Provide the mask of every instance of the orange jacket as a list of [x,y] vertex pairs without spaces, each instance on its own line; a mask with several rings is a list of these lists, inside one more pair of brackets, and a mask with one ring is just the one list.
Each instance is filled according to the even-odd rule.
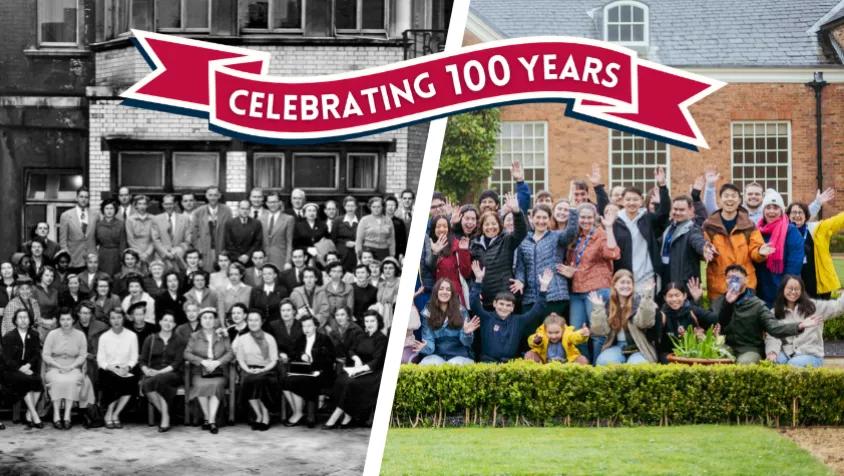
[[717,256],[707,265],[707,286],[710,300],[726,293],[726,280],[725,271],[727,267],[733,264],[741,264],[748,273],[747,286],[755,290],[757,283],[756,271],[753,264],[765,261],[765,257],[760,254],[759,250],[764,244],[764,239],[745,211],[739,210],[735,227],[728,236],[719,209],[709,217],[703,224],[703,233],[706,239],[713,244],[717,251]]

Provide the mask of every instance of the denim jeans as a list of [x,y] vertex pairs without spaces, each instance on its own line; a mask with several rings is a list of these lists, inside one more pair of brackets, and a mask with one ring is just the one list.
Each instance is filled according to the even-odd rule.
[[[588,298],[588,293],[571,293],[570,298],[570,312],[569,325],[573,326],[576,330],[580,329],[584,323],[591,327],[591,323],[590,318],[593,306],[591,302]],[[577,346],[582,355],[586,356],[593,365],[596,364],[596,360],[606,339],[604,336],[592,336],[588,343],[581,344]],[[610,292],[610,288],[602,288],[595,291],[605,302],[609,300]]]
[[594,365],[599,366],[614,364],[643,364],[648,362],[644,355],[640,352],[636,352],[628,356],[623,355],[623,348],[628,344],[623,341],[619,341],[614,345],[609,347],[599,354]]
[[801,368],[810,366],[816,368],[823,366],[823,359],[818,356],[798,354],[790,358],[780,351],[777,356],[776,363],[781,364],[786,364]]
[[460,365],[471,364],[475,362],[467,357],[458,356],[452,357],[447,360],[440,356],[435,354],[431,354],[424,357],[418,365],[434,365],[451,364]]

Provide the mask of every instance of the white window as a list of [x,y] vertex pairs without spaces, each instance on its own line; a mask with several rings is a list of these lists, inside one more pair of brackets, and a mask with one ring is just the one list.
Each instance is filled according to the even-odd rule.
[[301,32],[304,24],[305,0],[246,0],[241,8],[241,28],[244,33],[279,32]]
[[38,0],[37,4],[38,40],[40,47],[76,47],[79,43],[79,21],[80,9],[77,0]]
[[375,190],[377,186],[378,170],[378,154],[372,153],[349,153],[347,156],[347,188],[354,190]]
[[733,182],[743,190],[747,184],[754,181],[760,183],[764,189],[773,188],[782,194],[785,202],[789,203],[791,192],[791,138],[790,123],[782,121],[778,122],[762,121],[764,122],[732,122],[732,172]]
[[306,153],[294,153],[292,159],[292,183],[293,187],[309,190],[332,190],[338,188],[339,176],[339,155],[334,153],[308,152]]
[[515,191],[510,171],[513,161],[517,160],[521,163],[524,173],[525,182],[530,186],[534,196],[538,191],[546,189],[547,154],[547,122],[515,122],[501,121],[492,175],[489,182],[489,187],[501,194]]
[[119,185],[123,186],[147,189],[162,189],[165,184],[165,154],[161,152],[131,151],[121,151],[118,155],[118,169]]
[[172,159],[172,184],[175,189],[186,188],[193,188],[200,189],[218,185],[219,169],[219,152],[174,152]]
[[285,159],[285,153],[262,152],[260,153],[255,153],[253,159],[253,187],[259,187],[263,189],[272,189],[279,190],[284,187]]
[[340,32],[382,33],[386,31],[387,5],[387,0],[335,0],[335,29]]
[[604,37],[605,41],[617,42],[627,46],[647,46],[649,39],[649,11],[647,6],[641,3],[633,1],[621,1],[611,3],[604,7]]
[[197,32],[209,32],[211,0],[158,0],[157,5],[157,14],[158,28],[162,30]]
[[657,167],[662,166],[666,171],[668,183],[670,183],[670,156],[668,146],[664,143],[625,132],[609,130],[609,156],[610,186],[636,187],[646,195],[656,184],[654,176]]

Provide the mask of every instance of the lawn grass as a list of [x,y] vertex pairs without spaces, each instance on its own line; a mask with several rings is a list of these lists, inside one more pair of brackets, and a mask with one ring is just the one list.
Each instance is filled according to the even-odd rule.
[[834,265],[836,272],[840,279],[844,280],[844,257],[834,257],[833,260]]
[[512,428],[390,429],[382,466],[382,475],[414,474],[437,475],[484,474],[642,475],[825,475],[832,475],[831,470],[787,438],[768,428],[756,426],[697,425],[669,427],[602,428]]

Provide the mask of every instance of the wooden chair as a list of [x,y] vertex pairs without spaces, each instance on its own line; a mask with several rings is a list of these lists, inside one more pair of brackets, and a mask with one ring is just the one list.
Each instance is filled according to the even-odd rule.
[[[228,411],[227,424],[234,424],[235,420],[236,400],[236,379],[237,375],[234,362],[228,364],[228,380],[225,392],[228,396],[227,401]],[[184,386],[185,402],[185,425],[192,423],[190,401],[188,398],[190,392],[191,378],[191,363],[185,360],[185,382]],[[222,403],[226,403],[225,398]],[[219,411],[218,418],[219,420]]]
[[[189,402],[187,398],[187,389],[190,376],[189,369],[185,368],[184,384],[177,389],[177,396],[184,396],[185,406],[183,421],[184,425],[188,425],[188,414]],[[155,426],[155,408],[148,399],[147,407],[148,425],[151,426]]]

